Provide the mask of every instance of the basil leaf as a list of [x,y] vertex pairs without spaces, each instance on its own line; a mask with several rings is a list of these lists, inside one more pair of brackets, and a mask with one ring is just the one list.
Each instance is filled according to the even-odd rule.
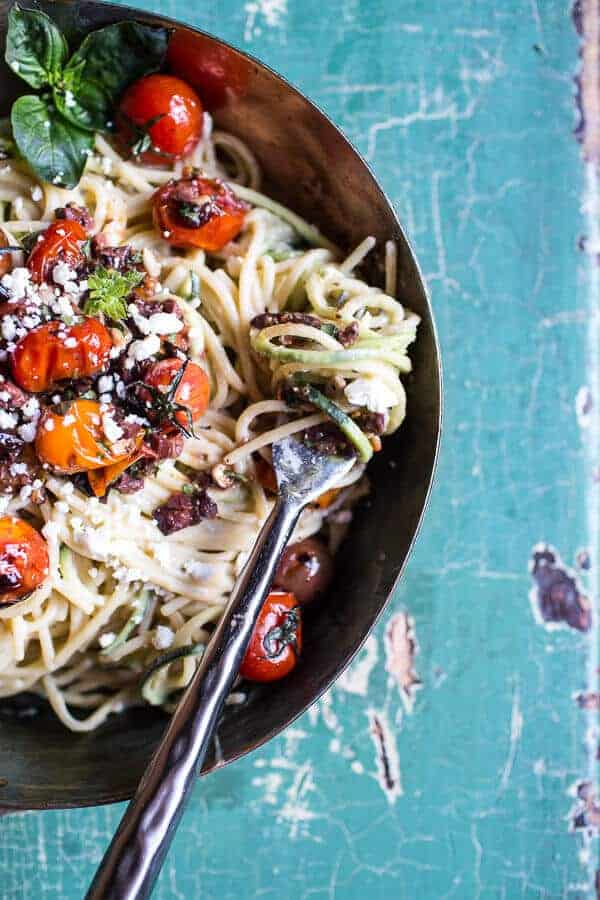
[[78,128],[66,120],[43,98],[31,95],[25,95],[16,100],[11,109],[11,122],[14,139],[18,149],[38,177],[44,181],[67,188],[74,188],[78,183],[93,145],[93,135]]
[[128,85],[140,77],[161,67],[166,51],[168,39],[168,29],[147,26],[134,22],[125,21],[110,25],[88,34],[70,60],[64,72],[66,80],[73,77],[71,73],[77,70],[75,95],[77,104],[69,107],[68,118],[84,129],[104,130],[108,127],[115,103]]
[[10,68],[36,90],[47,84],[52,84],[60,79],[62,67],[66,61],[68,53],[67,44],[61,32],[48,16],[38,10],[24,10],[15,4],[9,12],[5,59]]
[[89,131],[103,130],[106,122],[107,111],[110,107],[104,91],[95,84],[82,78],[82,73],[86,63],[82,59],[79,64],[65,68],[61,86],[54,87],[53,94],[54,102],[58,110],[64,117],[75,125]]

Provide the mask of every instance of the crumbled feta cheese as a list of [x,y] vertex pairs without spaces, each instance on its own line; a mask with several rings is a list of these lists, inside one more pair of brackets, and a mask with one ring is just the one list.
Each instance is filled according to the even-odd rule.
[[54,430],[55,424],[53,419],[47,419],[44,423],[44,429],[49,432],[53,430]]
[[101,648],[104,649],[110,646],[114,641],[117,635],[113,632],[107,632],[98,636],[98,642]]
[[[57,284],[64,287],[69,282],[74,281],[76,274],[72,268],[63,262],[59,262],[54,267],[52,274],[53,281]],[[58,235],[62,229],[57,229],[57,233]]]
[[3,338],[8,341],[11,341],[15,338],[17,326],[15,318],[10,315],[5,315],[2,319],[1,330]]
[[160,335],[177,333],[184,327],[184,323],[173,313],[167,313],[162,312],[152,314],[148,320],[149,329],[151,333]]
[[114,443],[120,439],[123,435],[123,430],[115,421],[109,413],[104,413],[102,416],[102,425],[104,433],[110,444]]
[[11,474],[14,475],[25,474],[27,471],[27,464],[23,462],[16,462],[11,464],[10,469]]
[[30,443],[34,441],[37,431],[37,427],[35,422],[29,422],[20,426],[17,430],[18,434],[25,443]]
[[31,190],[31,197],[33,201],[38,202],[43,201],[44,194],[42,188],[38,185],[34,185]]
[[128,349],[127,355],[130,360],[140,362],[158,353],[160,349],[160,340],[157,334],[151,334],[142,340],[137,340],[132,342]]
[[88,571],[89,576],[93,579],[97,578],[99,571],[96,567],[91,567]]
[[112,375],[102,375],[98,380],[97,388],[100,393],[104,393],[109,392],[113,389],[114,384],[114,380]]
[[64,96],[65,106],[70,109],[76,105],[76,101],[73,92],[67,89]]
[[167,239],[171,236],[171,232],[168,230],[166,230],[162,232],[163,237],[166,239]]
[[77,345],[77,339],[74,337],[69,337],[64,340],[64,346],[69,349],[74,349]]
[[345,395],[349,403],[355,406],[364,407],[375,413],[386,413],[388,409],[396,404],[397,400],[395,393],[377,378],[358,378],[347,385],[344,390]]
[[21,411],[25,418],[31,419],[37,416],[39,412],[39,401],[34,397],[30,397],[21,408]]
[[17,427],[18,420],[17,416],[4,410],[0,410],[0,429],[7,430]]
[[4,275],[0,281],[3,287],[7,289],[12,299],[17,299],[25,296],[27,288],[30,283],[30,274],[28,269],[23,267],[16,267],[11,272]]
[[10,402],[11,398],[11,394],[7,391],[0,391],[0,401],[7,403]]
[[71,425],[69,424],[74,424],[76,420],[75,416],[72,414],[68,414],[64,416],[63,423],[66,426]]
[[152,640],[152,643],[155,649],[160,650],[168,649],[172,645],[174,638],[174,633],[172,629],[166,626],[158,625],[155,630]]

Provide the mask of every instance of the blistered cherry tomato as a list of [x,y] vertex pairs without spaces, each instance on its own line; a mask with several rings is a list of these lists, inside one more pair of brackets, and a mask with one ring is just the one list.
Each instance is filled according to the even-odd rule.
[[37,240],[28,258],[27,265],[30,271],[32,280],[39,283],[44,282],[50,283],[53,268],[59,262],[63,262],[75,269],[84,262],[85,257],[81,248],[87,237],[86,231],[80,223],[73,220],[66,219],[52,223]]
[[38,587],[47,577],[49,570],[49,556],[46,541],[34,528],[22,519],[12,516],[0,517],[0,605],[8,605],[24,597]]
[[58,321],[48,322],[34,329],[20,339],[11,357],[11,366],[14,380],[23,388],[31,392],[45,392],[61,380],[92,376],[101,371],[109,360],[113,341],[108,329],[94,317],[87,317],[70,327]]
[[198,91],[206,108],[210,111],[221,107],[245,94],[253,65],[240,54],[232,53],[231,49],[221,46],[210,37],[184,29],[174,31],[169,42],[167,57],[168,64],[175,73],[180,75]]
[[236,196],[230,188],[219,180],[193,176],[168,182],[153,195],[153,215],[155,225],[165,240],[176,246],[201,248],[213,252],[219,250],[238,235],[243,225],[248,206]]
[[306,604],[312,601],[315,596],[322,594],[326,591],[332,579],[334,572],[334,565],[331,555],[323,543],[315,538],[308,538],[302,541],[289,545],[283,553],[274,578],[274,585],[281,590],[293,592],[299,603]]
[[[190,361],[186,363],[176,358],[168,358],[152,364],[143,375],[142,382],[151,389],[145,393],[142,387],[142,397],[148,394],[147,401],[150,405],[149,414],[151,419],[155,417],[165,430],[169,430],[169,423],[178,422],[183,428],[191,431],[194,423],[199,420],[208,407],[210,396],[210,385],[209,378],[201,367]],[[178,374],[185,365],[183,373],[177,381]]]
[[60,473],[71,474],[109,466],[129,458],[139,447],[141,430],[132,436],[125,436],[111,443],[104,429],[103,416],[107,415],[111,418],[112,408],[107,409],[96,401],[79,399],[69,404],[65,412],[45,411],[39,422],[36,436],[35,447],[39,459]]
[[280,679],[291,672],[300,656],[302,644],[302,633],[301,612],[293,593],[271,592],[268,596],[261,611],[248,648],[240,669],[240,675],[250,681],[268,682]]
[[185,81],[172,75],[150,74],[133,83],[125,92],[120,102],[117,117],[120,138],[131,150],[132,154],[142,162],[149,165],[163,165],[175,159],[180,159],[190,154],[202,136],[203,118],[202,104],[197,94]]

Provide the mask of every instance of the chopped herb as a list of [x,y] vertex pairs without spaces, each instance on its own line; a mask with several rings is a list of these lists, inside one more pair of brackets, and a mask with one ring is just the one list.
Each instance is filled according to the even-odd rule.
[[98,315],[102,314],[113,321],[119,321],[127,317],[127,299],[132,290],[144,279],[144,273],[137,271],[121,272],[103,267],[98,267],[88,278],[89,295],[84,306],[84,312],[88,315]]

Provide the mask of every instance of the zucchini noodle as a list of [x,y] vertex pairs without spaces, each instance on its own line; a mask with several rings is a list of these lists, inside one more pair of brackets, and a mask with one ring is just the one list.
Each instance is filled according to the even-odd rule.
[[[321,533],[335,551],[354,504],[367,491],[364,469],[376,443],[365,433],[357,413],[379,415],[384,434],[397,429],[405,415],[405,394],[399,375],[411,371],[407,349],[416,336],[418,319],[395,298],[397,251],[391,242],[385,247],[386,292],[363,281],[357,269],[377,242],[370,235],[346,257],[311,224],[260,192],[260,170],[250,149],[235,136],[212,130],[210,116],[205,116],[204,138],[186,163],[230,182],[233,190],[251,206],[240,235],[215,254],[171,247],[152,225],[152,197],[155,189],[183,172],[180,161],[168,170],[139,165],[123,158],[104,137],[98,136],[78,188],[70,191],[36,180],[21,159],[0,160],[0,225],[11,245],[52,222],[55,209],[71,202],[88,207],[97,230],[106,234],[111,245],[127,243],[141,252],[146,269],[180,305],[189,335],[190,357],[206,370],[212,386],[210,407],[178,460],[165,459],[137,494],[109,492],[105,503],[89,497],[65,478],[47,474],[42,506],[14,497],[4,508],[7,514],[23,513],[40,528],[50,550],[50,576],[27,599],[0,610],[0,698],[30,690],[46,698],[65,727],[77,732],[90,731],[127,706],[148,702],[169,708],[192,674],[274,500],[256,477],[257,455],[269,460],[271,444],[284,436],[336,422],[357,452],[357,461],[330,507],[311,506],[301,515],[293,541]],[[200,473],[211,473],[219,466],[229,467],[236,476],[228,487],[211,486],[206,490],[219,509],[217,515],[164,537],[152,517],[153,510]],[[307,385],[300,407],[286,398],[285,385]],[[262,326],[255,317],[300,312]]]

